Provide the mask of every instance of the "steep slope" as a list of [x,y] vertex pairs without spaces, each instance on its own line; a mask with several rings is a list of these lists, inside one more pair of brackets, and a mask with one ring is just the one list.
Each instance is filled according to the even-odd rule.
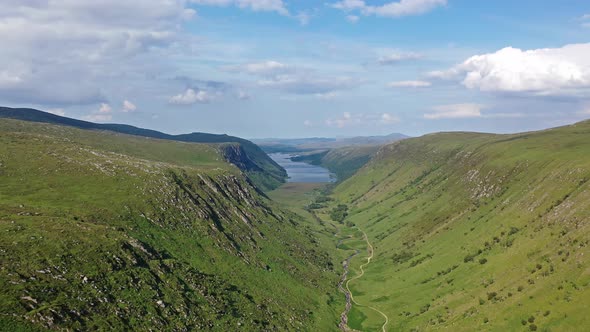
[[[171,135],[152,130],[145,129],[121,124],[99,124],[63,117],[33,109],[0,107],[0,118],[8,118],[27,121],[56,124],[70,126],[82,129],[105,130],[126,134],[161,139],[200,143],[238,143],[242,152],[238,161],[235,157],[230,161],[239,166],[247,166],[243,170],[252,180],[257,185],[264,190],[276,188],[286,180],[286,172],[263,152],[258,146],[251,142],[241,138],[224,135],[219,135],[204,133],[195,133],[179,135]],[[230,150],[229,155],[232,155]]]
[[[546,131],[513,135],[497,135],[466,133],[442,133],[402,141],[386,146],[361,170],[334,190],[335,204],[348,204],[350,214],[346,221],[365,231],[374,248],[374,256],[363,277],[349,284],[355,300],[384,312],[389,317],[388,330],[431,330],[445,328],[457,331],[489,330],[494,331],[521,330],[573,331],[590,325],[590,318],[587,314],[590,303],[590,266],[589,257],[590,221],[590,121]],[[383,319],[366,307],[353,306],[351,327],[361,329],[383,325]]]
[[335,330],[338,313],[328,305],[336,295],[337,272],[326,250],[316,240],[305,221],[292,213],[284,212],[257,191],[236,167],[223,161],[224,150],[215,145],[177,142],[60,126],[3,119],[0,123],[0,313],[0,326],[12,331],[41,329],[96,330]]

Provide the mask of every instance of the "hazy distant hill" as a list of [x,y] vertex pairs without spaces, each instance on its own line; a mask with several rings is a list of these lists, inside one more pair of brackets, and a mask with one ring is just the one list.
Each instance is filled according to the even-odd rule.
[[249,176],[252,181],[262,189],[274,189],[286,180],[285,170],[268,157],[257,145],[247,140],[233,136],[202,133],[196,133],[177,135],[171,135],[156,131],[122,124],[100,124],[64,117],[33,109],[0,107],[0,118],[9,118],[27,121],[49,123],[70,126],[82,129],[105,130],[126,134],[154,138],[187,142],[206,143],[238,143],[240,146],[228,145],[225,156],[229,161],[237,165]]
[[286,152],[307,151],[325,149],[330,149],[342,147],[365,145],[380,145],[390,143],[410,137],[405,135],[397,133],[384,136],[363,136],[343,138],[307,138],[285,139],[272,138],[264,139],[253,139],[252,141],[259,145],[264,150],[268,152]]

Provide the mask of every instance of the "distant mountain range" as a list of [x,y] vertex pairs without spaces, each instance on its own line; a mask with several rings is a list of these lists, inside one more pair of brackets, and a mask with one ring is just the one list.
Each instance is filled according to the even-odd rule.
[[240,145],[238,149],[233,146],[225,146],[224,154],[227,160],[239,167],[260,189],[274,189],[284,182],[286,178],[286,171],[272,160],[255,144],[245,139],[233,136],[194,132],[189,134],[173,135],[163,133],[158,131],[121,124],[100,124],[64,117],[34,109],[0,107],[0,118],[8,118],[27,121],[63,125],[90,130],[105,130],[125,134],[160,139],[196,143],[236,143]]
[[324,138],[320,137],[308,138],[280,139],[281,138],[251,139],[265,151],[270,153],[275,152],[298,152],[346,147],[369,145],[382,145],[405,139],[410,137],[399,133],[391,133],[393,134],[382,136],[363,136],[340,138]]

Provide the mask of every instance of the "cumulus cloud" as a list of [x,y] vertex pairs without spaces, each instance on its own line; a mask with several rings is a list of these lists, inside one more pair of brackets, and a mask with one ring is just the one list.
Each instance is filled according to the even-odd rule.
[[447,0],[405,0],[389,2],[382,5],[368,5],[364,0],[343,0],[332,4],[332,7],[338,9],[343,10],[348,12],[353,11],[358,11],[365,15],[372,15],[395,18],[399,17],[424,14],[433,10],[439,7],[447,4]]
[[[0,38],[2,45],[0,56],[0,98],[7,101],[54,105],[92,104],[106,100],[102,89],[118,73],[111,67],[126,68],[125,73],[129,74],[142,67],[138,72],[146,74],[145,58],[138,61],[137,56],[149,53],[155,49],[166,48],[177,40],[179,24],[195,14],[194,10],[185,7],[186,0],[156,0],[152,1],[130,0],[106,0],[98,1],[0,1]],[[152,64],[151,68],[158,67]]]
[[432,83],[427,81],[398,81],[394,82],[390,82],[387,86],[393,88],[418,88],[429,87],[433,84]]
[[330,118],[325,121],[325,124],[330,127],[344,128],[348,127],[359,126],[370,126],[389,125],[397,123],[400,121],[398,117],[392,114],[388,113],[373,113],[369,114],[361,113],[356,113],[344,112],[340,117],[334,118]]
[[473,56],[462,63],[447,70],[431,72],[429,76],[433,78],[460,81],[465,87],[482,91],[519,94],[533,96],[551,96],[590,97],[590,43],[586,44],[573,44],[558,48],[550,48],[530,50],[523,50],[516,48],[508,47],[493,53]]
[[321,75],[312,69],[285,64],[277,61],[268,61],[248,63],[238,65],[226,66],[223,69],[227,71],[247,74],[259,77],[257,85],[261,87],[272,88],[295,94],[311,94],[320,97],[326,96],[331,97],[333,92],[352,88],[360,84],[360,81],[351,77],[343,76],[335,76]]
[[137,109],[136,105],[135,105],[131,102],[127,100],[126,99],[123,103],[123,107],[122,112],[126,113],[131,112],[133,112],[137,110]]
[[481,112],[486,106],[479,104],[466,103],[464,104],[442,105],[433,107],[433,112],[424,114],[424,118],[433,120],[436,119],[448,119],[471,118],[477,118],[482,116]]
[[193,88],[189,88],[184,92],[174,96],[169,99],[169,104],[182,105],[190,105],[198,103],[208,103],[215,99],[213,95],[205,91],[200,90],[196,92]]
[[98,113],[104,114],[108,114],[112,113],[112,109],[110,105],[105,103],[102,103],[99,108]]
[[83,119],[88,121],[95,122],[107,122],[112,120],[112,112],[113,112],[112,108],[109,104],[103,103],[101,103],[98,109],[90,114],[83,117]]
[[199,5],[222,6],[234,5],[240,8],[249,9],[255,11],[265,11],[276,12],[283,15],[290,15],[283,0],[191,0],[192,3]]

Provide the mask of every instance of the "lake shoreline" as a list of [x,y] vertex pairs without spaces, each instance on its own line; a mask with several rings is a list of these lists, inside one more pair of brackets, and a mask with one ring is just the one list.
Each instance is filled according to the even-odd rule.
[[298,155],[295,153],[282,153],[278,152],[269,154],[269,157],[286,170],[288,175],[287,182],[316,183],[333,183],[337,181],[336,176],[327,169],[323,167],[302,162],[297,162],[290,159]]

